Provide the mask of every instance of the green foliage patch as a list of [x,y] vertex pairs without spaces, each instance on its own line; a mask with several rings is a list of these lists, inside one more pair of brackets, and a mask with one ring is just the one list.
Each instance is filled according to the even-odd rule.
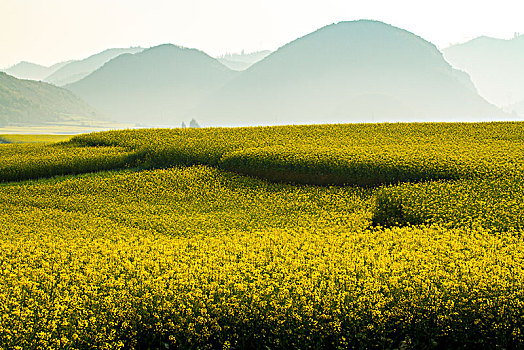
[[521,232],[524,228],[524,201],[522,197],[524,193],[524,176],[511,177],[507,177],[467,179],[458,181],[439,181],[395,186],[391,186],[381,190],[377,196],[377,203],[373,212],[373,223],[385,226],[427,223],[437,223],[446,227],[455,228],[468,227],[473,229],[478,228],[491,232]]

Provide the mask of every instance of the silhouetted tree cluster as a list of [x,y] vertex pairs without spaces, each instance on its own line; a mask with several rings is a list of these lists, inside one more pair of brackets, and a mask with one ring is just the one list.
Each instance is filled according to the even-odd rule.
[[200,126],[194,118],[190,121],[189,126],[191,128],[200,128]]

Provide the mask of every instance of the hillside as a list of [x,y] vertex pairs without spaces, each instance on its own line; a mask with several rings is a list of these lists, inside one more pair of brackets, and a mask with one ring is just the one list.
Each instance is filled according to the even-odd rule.
[[144,50],[138,47],[132,48],[115,48],[106,50],[82,60],[72,62],[60,68],[45,78],[44,81],[51,83],[58,86],[63,86],[80,80],[96,70],[112,59],[122,54],[127,53],[135,54]]
[[38,124],[44,122],[57,121],[64,117],[79,116],[91,119],[97,115],[96,111],[86,103],[69,91],[46,83],[29,80],[21,80],[0,72],[0,126],[16,123]]
[[230,54],[223,55],[217,58],[217,60],[226,66],[233,70],[240,71],[244,70],[248,68],[257,62],[263,59],[269,55],[272,51],[267,50],[250,53]]
[[499,106],[508,106],[524,99],[524,36],[520,36],[510,40],[497,39],[488,37],[480,37],[460,45],[455,45],[443,50],[445,58],[454,66],[467,72],[477,87],[480,95],[489,101]]
[[434,45],[407,31],[380,22],[363,20],[329,25],[286,45],[246,70],[213,97],[203,103],[195,113],[204,125],[241,125],[377,121],[436,120],[480,120],[500,116],[501,112],[477,95],[467,75],[451,68]]
[[179,125],[184,121],[188,122],[193,116],[188,111],[208,94],[232,78],[235,73],[214,59],[202,52],[195,49],[184,48],[173,45],[161,45],[133,55],[129,54],[123,54],[112,60],[96,71],[80,81],[65,86],[107,115],[115,120],[148,124],[160,124]]
[[42,80],[48,76],[71,62],[72,61],[58,63],[49,67],[44,66],[28,62],[23,61],[11,67],[4,70],[4,72],[8,74],[17,78],[21,79],[38,80],[36,81]]

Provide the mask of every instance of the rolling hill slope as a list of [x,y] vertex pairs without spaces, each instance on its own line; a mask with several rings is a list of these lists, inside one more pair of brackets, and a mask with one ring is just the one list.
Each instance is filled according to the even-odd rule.
[[500,111],[478,96],[467,74],[453,69],[445,60],[434,45],[407,31],[380,22],[363,20],[329,25],[286,45],[246,70],[211,98],[202,103],[195,114],[204,125],[257,125],[274,124],[378,121],[437,120],[480,120],[502,115]]
[[524,99],[524,36],[520,36],[510,40],[497,39],[488,37],[480,37],[463,44],[455,45],[443,50],[445,58],[454,66],[467,72],[471,77],[478,89],[480,94],[489,101],[499,106],[507,106]]
[[110,61],[93,73],[81,80],[66,87],[106,114],[114,120],[150,124],[162,124],[179,125],[183,121],[189,121],[192,117],[190,110],[208,94],[225,83],[236,74],[214,59],[202,52],[195,49],[182,48],[174,45],[161,45],[133,55],[129,54],[122,55]]
[[80,80],[96,70],[110,60],[124,53],[131,53],[131,54],[140,52],[144,49],[136,47],[137,48],[115,48],[106,50],[82,60],[72,62],[60,68],[45,78],[44,81],[51,83],[58,86],[63,86]]
[[24,61],[4,70],[6,73],[19,79],[42,80],[48,76],[61,68],[66,65],[72,62],[72,61],[58,63],[49,67],[44,66]]
[[0,71],[0,125],[6,125],[14,123],[38,124],[44,122],[58,121],[62,118],[69,116],[93,118],[97,116],[97,112],[89,105],[69,91],[46,83],[29,80],[20,80]]

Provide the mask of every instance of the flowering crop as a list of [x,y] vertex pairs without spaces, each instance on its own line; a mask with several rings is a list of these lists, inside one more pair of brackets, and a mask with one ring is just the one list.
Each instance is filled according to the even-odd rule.
[[[524,342],[524,242],[522,237],[524,201],[522,126],[519,122],[485,124],[410,124],[183,130],[132,130],[80,135],[69,142],[53,145],[5,145],[0,147],[0,167],[3,180],[35,178],[27,169],[42,169],[39,177],[112,169],[122,170],[0,184],[0,349],[132,349],[159,348],[170,349],[405,348],[520,348]],[[366,186],[317,186],[277,183],[240,175],[245,173],[283,182],[306,182],[321,172],[327,185],[344,176]],[[67,170],[59,164],[73,164]],[[365,183],[370,176],[378,181]],[[362,169],[349,175],[347,170]]]
[[[469,179],[458,181],[439,181],[388,187],[380,191],[377,196],[379,204],[375,207],[375,215],[377,223],[382,224],[381,220],[389,220],[391,224],[395,222],[402,224],[438,223],[448,227],[481,227],[485,230],[495,232],[504,231],[518,233],[524,231],[524,176],[514,177],[506,177]],[[389,210],[389,215],[383,214]]]
[[13,144],[0,146],[0,181],[16,181],[30,179],[35,179],[67,174],[74,174],[130,167],[134,163],[133,154],[120,147],[72,147],[68,145],[57,145],[53,144],[49,145],[33,144]]
[[[142,168],[163,168],[175,166],[206,165],[274,181],[324,185],[345,185],[376,186],[392,183],[502,176],[519,174],[524,171],[524,123],[443,124],[382,124],[294,126],[226,129],[221,128],[199,129],[150,129],[113,131],[74,136],[71,141],[58,144],[21,149],[11,147],[11,153],[32,154],[29,158],[20,157],[13,160],[5,155],[9,151],[1,150],[0,166],[4,166],[6,173],[14,171],[17,175],[0,176],[0,181],[21,180],[62,174],[137,167]],[[57,164],[59,158],[68,158],[67,164],[74,163],[71,167]]]

